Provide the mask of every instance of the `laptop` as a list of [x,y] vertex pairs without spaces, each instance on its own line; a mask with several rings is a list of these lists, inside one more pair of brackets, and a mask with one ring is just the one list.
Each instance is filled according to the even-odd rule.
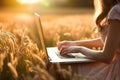
[[43,51],[47,56],[47,60],[52,63],[81,63],[85,62],[83,63],[87,62],[91,62],[95,61],[87,58],[86,57],[86,56],[80,53],[68,53],[68,54],[63,56],[61,55],[60,54],[58,49],[56,48],[58,47],[46,47],[44,37],[45,36],[43,31],[43,27],[41,23],[41,19],[39,14],[37,13],[35,13],[35,15],[36,25],[38,30],[39,36],[41,43],[41,44]]

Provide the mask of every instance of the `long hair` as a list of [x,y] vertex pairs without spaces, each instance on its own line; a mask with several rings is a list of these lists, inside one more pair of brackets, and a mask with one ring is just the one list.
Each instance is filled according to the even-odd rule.
[[98,28],[99,32],[101,32],[104,26],[102,25],[105,24],[106,20],[105,20],[107,17],[108,13],[112,7],[116,4],[117,4],[117,0],[94,0],[95,12],[95,21],[96,25]]

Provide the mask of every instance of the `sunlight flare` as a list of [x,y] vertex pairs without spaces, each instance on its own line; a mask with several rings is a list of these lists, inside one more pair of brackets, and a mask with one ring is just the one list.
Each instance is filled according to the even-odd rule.
[[43,1],[41,0],[16,0],[20,3],[25,4],[32,4],[37,3]]

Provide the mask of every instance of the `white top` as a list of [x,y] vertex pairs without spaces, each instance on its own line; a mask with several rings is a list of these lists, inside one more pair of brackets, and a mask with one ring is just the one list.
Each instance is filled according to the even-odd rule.
[[[107,18],[107,20],[120,20],[120,3],[119,3],[114,6],[112,8],[109,12]],[[101,34],[101,38],[103,41],[104,42],[107,34],[108,32],[108,27],[103,27],[103,30]]]
[[111,19],[113,19],[120,20],[120,3],[119,3],[114,6],[113,7],[108,14],[108,20]]

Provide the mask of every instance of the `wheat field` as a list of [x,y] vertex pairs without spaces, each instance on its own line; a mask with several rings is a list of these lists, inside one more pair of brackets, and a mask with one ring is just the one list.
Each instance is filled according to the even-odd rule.
[[[59,78],[53,75],[47,71],[46,67],[46,56],[43,51],[42,53],[41,46],[39,45],[41,45],[39,37],[37,28],[36,27],[34,16],[33,14],[15,13],[10,13],[0,12],[0,80],[95,80],[95,79],[87,77],[80,77],[76,74],[73,74],[70,66],[68,66],[68,69],[62,69],[60,65],[59,64],[55,64],[57,71],[56,69],[56,74],[59,75]],[[77,40],[90,39],[98,37],[98,34],[92,30],[94,30],[94,25],[93,14],[89,14],[85,13],[87,14],[73,14],[55,15],[41,15],[42,26],[43,26],[45,37],[46,43],[45,41],[46,46],[56,46],[57,42],[65,40]],[[51,68],[51,70],[55,70],[53,69]]]

